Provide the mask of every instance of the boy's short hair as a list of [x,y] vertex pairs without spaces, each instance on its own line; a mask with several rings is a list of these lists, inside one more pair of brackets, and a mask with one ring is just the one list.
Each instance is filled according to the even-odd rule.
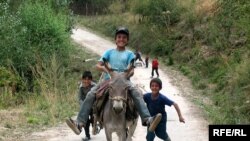
[[82,75],[82,79],[88,78],[92,79],[92,73],[89,71],[84,71]]
[[150,82],[150,86],[151,88],[151,84],[154,82],[158,84],[161,90],[162,88],[162,81],[158,78],[153,78]]

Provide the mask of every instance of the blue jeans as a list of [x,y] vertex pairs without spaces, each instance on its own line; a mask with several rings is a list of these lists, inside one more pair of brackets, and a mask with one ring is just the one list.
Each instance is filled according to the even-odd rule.
[[168,139],[168,135],[166,131],[166,120],[162,120],[158,125],[155,130],[154,132],[147,131],[147,133],[146,137],[147,141],[153,141],[155,137],[156,136],[165,141],[166,140]]

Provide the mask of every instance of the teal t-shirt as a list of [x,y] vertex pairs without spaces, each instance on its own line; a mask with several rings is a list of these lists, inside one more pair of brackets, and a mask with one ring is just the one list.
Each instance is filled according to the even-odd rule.
[[[107,50],[100,59],[99,61],[104,62],[103,58],[104,58],[108,61],[111,66],[111,68],[115,70],[116,71],[121,72],[125,71],[130,63],[135,57],[133,52],[128,50],[118,51],[120,50],[114,49],[109,49],[111,50]],[[105,74],[104,78],[105,80],[109,79],[109,75],[107,74]]]

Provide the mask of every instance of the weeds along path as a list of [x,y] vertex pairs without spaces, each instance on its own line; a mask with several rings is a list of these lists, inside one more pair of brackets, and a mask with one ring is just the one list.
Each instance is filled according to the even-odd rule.
[[[192,96],[194,91],[192,89],[190,85],[187,85],[186,79],[177,73],[169,72],[167,68],[160,66],[159,72],[161,80],[163,81],[163,88],[161,92],[168,97],[178,103],[186,122],[185,124],[179,122],[178,116],[173,106],[171,107],[165,106],[168,115],[167,126],[167,130],[169,135],[173,141],[208,141],[208,123],[203,117],[201,113],[199,108],[188,100],[187,101],[187,97]],[[83,28],[80,28],[73,30],[72,39],[77,43],[99,55],[102,55],[104,51],[111,48],[115,48],[114,42],[105,39]],[[52,141],[81,141],[82,137],[86,137],[83,132],[80,136],[75,135],[67,126],[65,123],[63,123],[57,127],[52,128],[45,131],[41,132],[32,133],[28,140],[36,140],[43,141],[41,140]],[[151,71],[151,67],[149,64],[149,68],[141,67],[137,67],[135,70],[135,74],[131,80],[134,84],[138,84],[139,86],[144,87],[143,91],[145,92],[149,91],[149,86]],[[134,141],[141,141],[145,140],[146,132],[146,128],[141,126],[141,122],[140,119],[134,135]],[[91,140],[96,141],[106,141],[104,130],[100,130],[102,131],[96,136],[92,136]],[[118,140],[114,133],[113,135],[114,141]],[[160,139],[156,137],[155,141],[160,141]]]

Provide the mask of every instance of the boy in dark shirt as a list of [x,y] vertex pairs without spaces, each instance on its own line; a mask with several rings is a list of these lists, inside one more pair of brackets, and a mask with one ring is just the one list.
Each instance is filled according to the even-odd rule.
[[[92,73],[89,71],[85,71],[82,76],[82,81],[80,86],[79,91],[78,97],[80,105],[82,105],[82,104],[85,99],[87,94],[91,89],[93,87],[96,85],[92,80]],[[91,110],[90,117],[87,121],[85,128],[84,126],[86,138],[82,139],[85,141],[90,140],[90,133],[89,131],[90,123],[94,124],[93,123],[93,114]]]
[[179,117],[179,121],[185,123],[185,122],[184,118],[183,118],[180,110],[178,104],[173,101],[169,99],[165,96],[159,92],[161,90],[162,86],[162,81],[158,78],[153,78],[150,82],[150,88],[152,92],[144,94],[143,99],[144,97],[144,100],[147,105],[149,111],[152,117],[153,116],[159,113],[163,114],[160,122],[156,128],[154,132],[150,131],[149,130],[146,137],[147,141],[153,141],[155,137],[155,135],[165,141],[171,141],[166,131],[167,115],[166,111],[165,110],[165,105],[171,106],[174,105],[176,111]]
[[141,57],[141,52],[138,51],[140,50],[136,50],[135,53],[135,62],[138,60],[142,62],[143,64],[144,66],[145,64]]

